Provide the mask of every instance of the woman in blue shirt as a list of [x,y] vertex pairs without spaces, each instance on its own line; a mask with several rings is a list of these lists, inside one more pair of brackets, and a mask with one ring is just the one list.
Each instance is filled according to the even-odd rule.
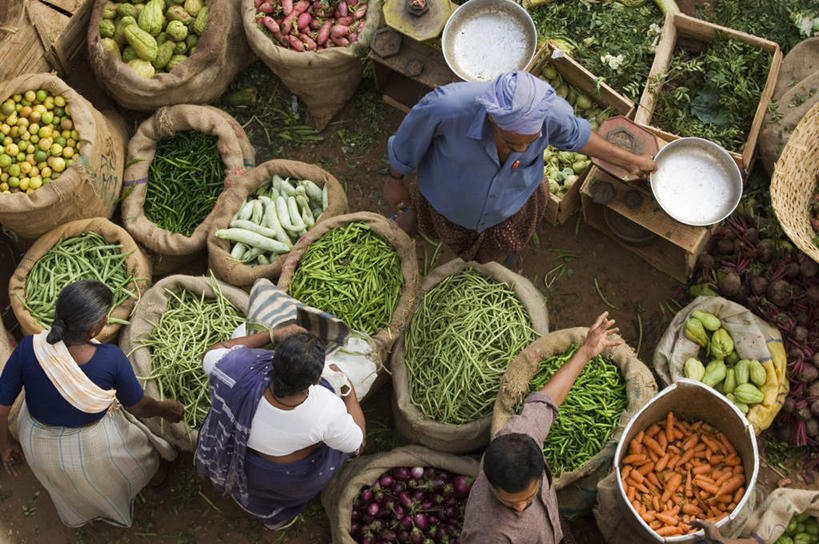
[[[91,340],[104,328],[114,297],[109,288],[97,280],[86,280],[67,285],[58,295],[52,329],[35,335],[24,337],[9,358],[0,377],[0,460],[9,473],[16,474],[21,449],[31,470],[49,493],[64,524],[70,527],[78,527],[98,518],[117,526],[128,527],[133,523],[133,499],[156,473],[159,467],[159,458],[155,446],[167,457],[173,458],[173,449],[135,420],[126,418],[119,404],[136,417],[162,417],[173,422],[181,420],[184,408],[174,400],[157,401],[144,393],[125,355],[117,346],[95,343]],[[11,406],[24,386],[25,398],[17,422],[18,445],[10,438],[8,418]]]
[[[549,195],[548,184],[544,183],[542,155],[547,146],[604,158],[635,173],[649,172],[657,168],[652,157],[632,154],[612,144],[591,131],[588,121],[575,117],[570,105],[547,83],[526,72],[504,73],[491,83],[455,83],[441,87],[427,94],[406,116],[395,135],[388,140],[389,174],[384,190],[387,203],[400,209],[396,221],[411,234],[417,224],[421,230],[440,239],[464,260],[503,262],[524,248],[545,213]],[[417,169],[417,193],[413,198],[399,180]]]

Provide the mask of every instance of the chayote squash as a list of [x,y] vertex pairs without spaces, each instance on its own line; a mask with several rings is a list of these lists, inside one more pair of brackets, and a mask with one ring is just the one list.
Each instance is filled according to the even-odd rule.
[[148,79],[152,78],[155,74],[155,70],[151,62],[141,59],[134,59],[127,64],[141,77]]
[[709,331],[716,331],[721,327],[721,323],[719,319],[715,315],[697,310],[694,310],[691,314],[691,316],[701,321],[705,329]]
[[174,50],[174,54],[185,54],[187,51],[187,44],[183,41],[181,42],[174,42],[175,46]]
[[187,52],[187,54],[189,57],[193,55],[196,52],[197,48],[198,47],[194,46],[190,48],[189,48]]
[[159,46],[157,55],[156,59],[153,63],[157,70],[163,70],[167,65],[174,53],[175,43],[170,41],[166,41],[166,42]]
[[684,367],[684,373],[685,377],[693,380],[702,381],[705,373],[705,368],[703,364],[698,359],[694,358],[690,358],[685,361]]
[[119,46],[115,40],[111,38],[102,38],[101,43],[105,49],[107,49],[115,53],[117,57],[121,59],[121,54]]
[[171,58],[166,67],[166,71],[170,72],[178,65],[189,58],[185,55],[175,55],[171,57]]
[[794,544],[793,539],[789,536],[784,535],[782,536],[781,536],[776,540],[774,544]]
[[767,381],[767,372],[763,365],[757,360],[751,360],[749,366],[749,375],[750,381],[754,384],[759,387],[763,386]]
[[153,36],[157,36],[162,31],[165,20],[162,10],[161,0],[150,0],[142,11],[138,19],[138,24],[141,29]]
[[713,387],[725,379],[727,372],[727,368],[723,360],[712,360],[706,367],[702,382],[711,387]]
[[735,388],[733,392],[738,401],[750,405],[759,403],[763,401],[764,397],[763,393],[752,384],[746,383]]
[[168,21],[179,21],[187,25],[191,24],[195,20],[190,15],[182,6],[175,5],[171,6],[166,10],[165,15]]
[[169,40],[169,38],[166,32],[161,32],[160,34],[156,36],[157,45],[160,46],[162,45]]
[[112,20],[116,18],[117,14],[117,10],[118,4],[113,2],[107,2],[103,9],[103,19]]
[[703,326],[702,322],[695,318],[688,318],[685,324],[684,335],[690,340],[696,343],[702,347],[706,347],[708,344],[708,337]]
[[725,329],[721,328],[712,334],[710,345],[710,351],[713,356],[718,359],[725,359],[734,349],[734,343],[728,332]]
[[136,25],[137,23],[135,18],[131,16],[124,16],[116,26],[115,32],[113,37],[117,43],[121,46],[126,45],[126,40],[124,34],[124,29],[130,25]]
[[208,21],[209,11],[208,6],[203,6],[197,15],[192,25],[191,30],[196,34],[201,36],[205,29]]
[[185,0],[184,8],[192,17],[196,17],[201,9],[204,7],[202,0]]
[[180,21],[170,21],[167,26],[165,30],[170,38],[175,41],[180,42],[185,40],[188,34],[188,29],[186,25]]
[[736,383],[735,370],[732,368],[727,368],[725,376],[723,386],[723,390],[726,394],[733,393],[736,387]]
[[113,20],[107,19],[103,19],[99,25],[99,30],[101,38],[113,38],[115,33],[116,27]]
[[733,365],[737,363],[740,359],[740,358],[738,354],[735,349],[725,358],[726,364],[731,365]]
[[120,3],[117,7],[117,16],[124,17],[128,16],[136,18],[137,14],[137,11],[134,5],[129,3]]
[[190,34],[186,37],[185,41],[189,49],[194,47],[197,45],[199,37],[194,34]]
[[136,10],[136,16],[137,20],[138,20],[145,7],[145,3],[135,3],[137,4],[133,4]]
[[139,58],[150,62],[156,59],[158,48],[155,38],[141,28],[137,25],[130,25],[124,29],[125,37],[129,44],[134,50]]
[[736,384],[741,385],[749,382],[750,376],[750,361],[746,359],[740,359],[734,367],[736,378]]
[[130,46],[125,46],[122,52],[121,58],[123,62],[128,63],[133,60],[138,59],[138,57],[134,49]]

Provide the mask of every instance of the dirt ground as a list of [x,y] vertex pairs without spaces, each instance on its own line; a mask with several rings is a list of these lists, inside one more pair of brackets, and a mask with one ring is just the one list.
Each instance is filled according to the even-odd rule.
[[[278,534],[265,531],[260,524],[196,476],[191,455],[183,455],[171,468],[169,478],[161,488],[147,488],[138,496],[134,526],[126,531],[98,522],[76,530],[63,527],[46,492],[27,468],[19,479],[0,472],[0,543],[119,543],[166,542],[182,544],[221,542],[240,544],[259,542],[289,544],[330,542],[328,521],[318,500],[312,502],[298,524]],[[671,316],[667,309],[685,303],[682,286],[584,223],[578,214],[561,227],[540,226],[537,238],[523,253],[523,272],[545,295],[550,315],[551,330],[589,324],[602,310],[609,310],[619,324],[623,338],[638,351],[642,360],[650,365],[654,347]],[[369,210],[390,216],[380,193],[386,170],[386,138],[397,129],[403,114],[383,104],[370,79],[365,79],[347,109],[322,134],[324,141],[308,145],[295,145],[277,135],[282,127],[265,122],[265,131],[252,117],[263,113],[262,107],[229,110],[246,126],[257,151],[257,163],[279,157],[320,164],[345,184],[351,211]],[[385,450],[403,442],[393,431],[390,403],[391,388],[385,387],[363,403],[368,423],[368,453]],[[236,80],[233,90],[255,84],[261,101],[287,111],[291,104],[291,97],[258,62]],[[69,81],[101,109],[112,104],[95,85],[91,74],[80,65]],[[434,246],[418,237],[417,244],[419,267],[424,272],[454,257],[445,247],[436,253]],[[579,543],[604,542],[591,517],[576,521],[574,528]],[[7,280],[10,270],[7,244],[0,243],[3,281]],[[786,474],[767,470],[763,479],[769,486]],[[124,112],[132,132],[144,115]],[[187,269],[186,273],[205,272],[204,258]],[[6,305],[5,322],[14,323]],[[795,475],[790,476],[796,484],[805,484]]]

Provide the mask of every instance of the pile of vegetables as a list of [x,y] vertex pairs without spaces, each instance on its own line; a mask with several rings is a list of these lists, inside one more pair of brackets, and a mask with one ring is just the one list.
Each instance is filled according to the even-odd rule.
[[31,89],[7,98],[0,106],[0,187],[0,193],[32,192],[58,178],[65,169],[71,166],[78,151],[79,135],[73,124],[69,107],[62,95],[52,95],[44,89]]
[[[625,382],[617,366],[600,355],[588,362],[560,407],[560,411],[550,430],[543,447],[545,457],[554,476],[577,469],[602,450],[621,418],[628,405]],[[531,382],[530,393],[541,389],[551,378],[577,351],[577,346],[573,344],[566,353],[549,357],[539,363],[538,370]]]
[[257,11],[256,19],[260,29],[271,36],[282,46],[297,51],[312,51],[335,47],[345,47],[357,40],[358,36],[366,22],[365,18],[368,7],[366,0],[299,0],[294,3],[293,0],[254,0]]
[[628,500],[640,516],[661,537],[671,537],[690,533],[698,530],[689,526],[688,522],[699,519],[715,523],[731,513],[744,495],[746,482],[741,458],[734,447],[722,432],[701,421],[690,423],[675,418],[672,411],[665,418],[651,425],[630,441],[628,455],[621,460],[620,476]]
[[405,335],[405,361],[407,369],[410,400],[427,419],[446,424],[464,424],[490,415],[498,390],[501,378],[511,360],[535,338],[527,311],[512,289],[506,284],[488,277],[470,268],[446,278],[424,296],[411,320]]
[[550,193],[561,199],[575,184],[583,173],[587,170],[591,163],[588,157],[580,153],[564,151],[560,151],[556,148],[552,146],[548,146],[544,151],[543,155],[544,165],[544,176],[549,182],[549,187]]
[[353,222],[345,226],[332,229],[311,244],[302,257],[288,289],[289,294],[304,304],[323,310],[343,321],[353,329],[371,335],[375,334],[390,323],[404,283],[400,260],[394,247],[363,223]]
[[710,357],[711,360],[706,367],[698,358],[689,358],[684,364],[684,375],[688,378],[696,380],[716,389],[746,414],[753,405],[764,401],[764,395],[758,388],[767,382],[767,372],[761,363],[756,360],[741,359],[735,349],[733,340],[728,332],[722,327],[719,319],[713,314],[694,310],[686,321],[683,334],[690,340],[700,346],[702,358]]
[[808,513],[802,513],[792,517],[787,526],[783,535],[778,538],[774,544],[815,544],[819,543],[819,520]]
[[120,3],[106,2],[99,28],[102,45],[113,52],[141,77],[151,78],[158,73],[171,71],[195,52],[198,41],[208,24],[209,10],[205,0],[167,0],[150,0],[146,3],[127,0]]
[[209,411],[210,405],[207,376],[202,368],[202,356],[209,347],[230,338],[235,329],[244,322],[244,318],[236,307],[222,294],[215,280],[211,285],[216,297],[208,298],[204,293],[198,295],[186,290],[176,293],[166,289],[168,304],[148,338],[139,341],[139,346],[151,349],[151,375],[138,378],[149,381],[154,379],[159,391],[160,399],[170,398],[178,401],[184,406],[184,422],[191,429],[197,429]]
[[[26,278],[24,294],[26,299],[20,301],[35,319],[46,329],[50,328],[54,318],[56,300],[60,291],[69,284],[77,281],[94,279],[100,281],[110,288],[114,296],[111,312],[129,298],[138,299],[140,295],[129,290],[130,283],[137,281],[128,269],[126,259],[134,252],[122,253],[122,244],[109,242],[96,232],[89,232],[84,234],[59,241],[34,263]],[[109,317],[108,321],[127,325],[128,322]]]
[[472,479],[435,468],[411,467],[397,467],[384,474],[371,486],[363,488],[353,504],[350,534],[356,542],[363,544],[375,544],[385,542],[393,542],[417,544],[437,543],[442,544],[456,544],[460,541],[465,505],[472,483]]
[[[566,81],[552,64],[548,63],[541,70],[540,78],[548,82],[555,90],[557,95],[567,100],[574,109],[576,115],[588,120],[591,126],[591,130],[596,132],[602,122],[612,116],[613,112],[613,108],[609,106],[603,108],[590,97]],[[585,155],[580,155],[580,157],[585,157]]]
[[772,53],[763,49],[726,36],[720,32],[716,32],[715,39],[701,51],[697,52],[681,49],[676,52],[666,73],[657,75],[650,83],[654,90],[656,101],[652,125],[681,136],[709,139],[732,151],[741,151],[751,128],[767,78],[772,59]]
[[225,176],[224,166],[218,148],[218,137],[197,131],[180,131],[170,137],[159,139],[154,157],[149,168],[144,208],[147,218],[159,227],[169,231],[189,236],[211,211],[223,189]]
[[232,258],[249,265],[268,264],[278,255],[289,252],[293,244],[313,226],[328,205],[328,194],[326,184],[322,190],[311,180],[292,180],[274,175],[271,181],[264,184],[248,197],[245,202],[231,219],[229,228],[217,230],[214,236],[234,242],[231,251]]
[[819,247],[819,172],[816,175],[816,182],[817,184],[814,191],[814,195],[809,208],[810,223],[815,235],[812,240],[817,247]]
[[770,206],[767,179],[754,180],[753,172],[750,183],[760,183],[762,189],[746,191],[746,196],[733,216],[714,231],[706,253],[700,257],[698,273],[693,277],[689,292],[693,296],[718,294],[744,305],[756,315],[780,329],[787,352],[790,392],[775,423],[778,438],[800,445],[819,446],[819,264],[793,246],[782,231]]

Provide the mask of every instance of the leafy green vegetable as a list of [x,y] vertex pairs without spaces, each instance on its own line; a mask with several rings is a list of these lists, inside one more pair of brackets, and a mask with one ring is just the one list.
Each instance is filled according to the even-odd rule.
[[732,151],[740,151],[752,124],[767,77],[772,57],[770,52],[717,33],[715,40],[700,52],[678,49],[667,72],[650,81],[656,96],[656,104],[651,124],[680,136],[695,136],[709,139]]

